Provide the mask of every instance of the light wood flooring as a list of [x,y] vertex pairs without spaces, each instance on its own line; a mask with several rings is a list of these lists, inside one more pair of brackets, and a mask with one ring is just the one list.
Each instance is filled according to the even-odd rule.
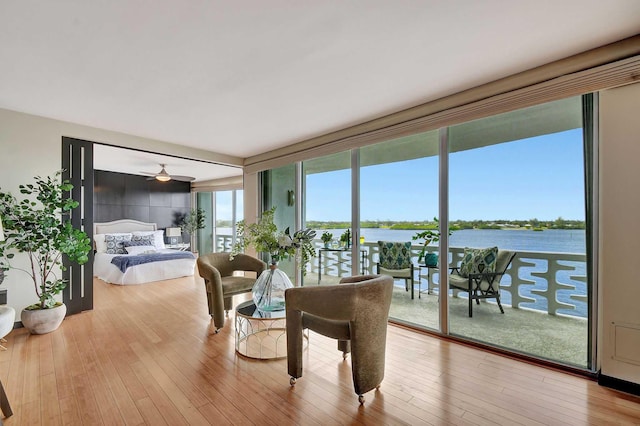
[[353,390],[350,372],[350,359],[343,361],[334,341],[312,333],[305,356],[304,374],[294,388],[290,388],[285,360],[261,361],[242,358],[235,353],[232,317],[220,334],[212,335],[202,281],[196,277],[135,286],[117,286],[95,281],[95,310],[68,317],[56,332],[40,336],[30,335],[23,329],[15,330],[8,336],[7,351],[0,352],[0,374],[14,412],[4,425],[208,425],[240,424],[245,425],[329,425],[342,424],[375,425],[428,424],[483,425],[640,424],[640,398],[611,390],[587,379],[529,364],[391,325],[388,334],[386,376],[379,391],[368,392],[365,405],[360,406]]

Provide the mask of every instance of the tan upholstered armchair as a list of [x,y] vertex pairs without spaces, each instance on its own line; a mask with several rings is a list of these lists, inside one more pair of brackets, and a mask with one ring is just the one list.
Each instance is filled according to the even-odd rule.
[[352,355],[352,373],[355,393],[358,394],[360,403],[364,402],[364,393],[380,386],[384,376],[387,322],[393,289],[393,279],[389,276],[369,275],[343,278],[339,285],[312,287],[298,287],[285,290],[288,370],[292,387],[302,375],[302,367],[303,329],[309,329],[321,334],[338,340],[338,350],[342,351],[345,358],[350,351]]
[[[225,318],[224,311],[228,312],[232,307],[232,296],[250,291],[260,273],[267,268],[266,263],[249,255],[241,254],[234,255],[234,260],[230,260],[229,253],[213,253],[200,256],[197,260],[199,274],[205,281],[209,313],[213,317],[216,333],[224,326]],[[233,276],[234,271],[256,272],[256,277]]]

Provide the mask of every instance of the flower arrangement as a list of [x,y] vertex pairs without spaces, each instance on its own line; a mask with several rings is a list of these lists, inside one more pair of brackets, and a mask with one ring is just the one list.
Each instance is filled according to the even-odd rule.
[[301,263],[301,268],[304,274],[306,271],[306,266],[311,257],[315,255],[315,249],[312,242],[317,233],[310,229],[298,230],[291,235],[289,228],[282,232],[278,231],[277,227],[273,222],[276,206],[269,210],[265,211],[257,223],[250,224],[246,224],[244,220],[237,223],[236,242],[233,247],[230,255],[231,259],[237,254],[242,252],[247,246],[253,246],[258,252],[269,253],[271,259],[271,263],[276,263],[280,260],[289,258],[293,256]]

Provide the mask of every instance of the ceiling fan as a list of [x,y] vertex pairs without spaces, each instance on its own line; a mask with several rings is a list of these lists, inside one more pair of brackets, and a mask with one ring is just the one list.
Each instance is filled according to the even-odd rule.
[[157,180],[161,182],[166,182],[172,180],[189,182],[195,180],[195,178],[190,176],[170,175],[165,169],[166,164],[160,164],[162,170],[158,173],[140,172],[146,175],[151,175],[146,180]]

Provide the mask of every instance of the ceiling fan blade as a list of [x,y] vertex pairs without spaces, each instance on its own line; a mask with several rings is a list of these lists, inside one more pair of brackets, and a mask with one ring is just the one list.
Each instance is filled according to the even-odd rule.
[[188,182],[195,180],[195,177],[185,176],[175,175],[171,175],[171,178],[174,180]]

